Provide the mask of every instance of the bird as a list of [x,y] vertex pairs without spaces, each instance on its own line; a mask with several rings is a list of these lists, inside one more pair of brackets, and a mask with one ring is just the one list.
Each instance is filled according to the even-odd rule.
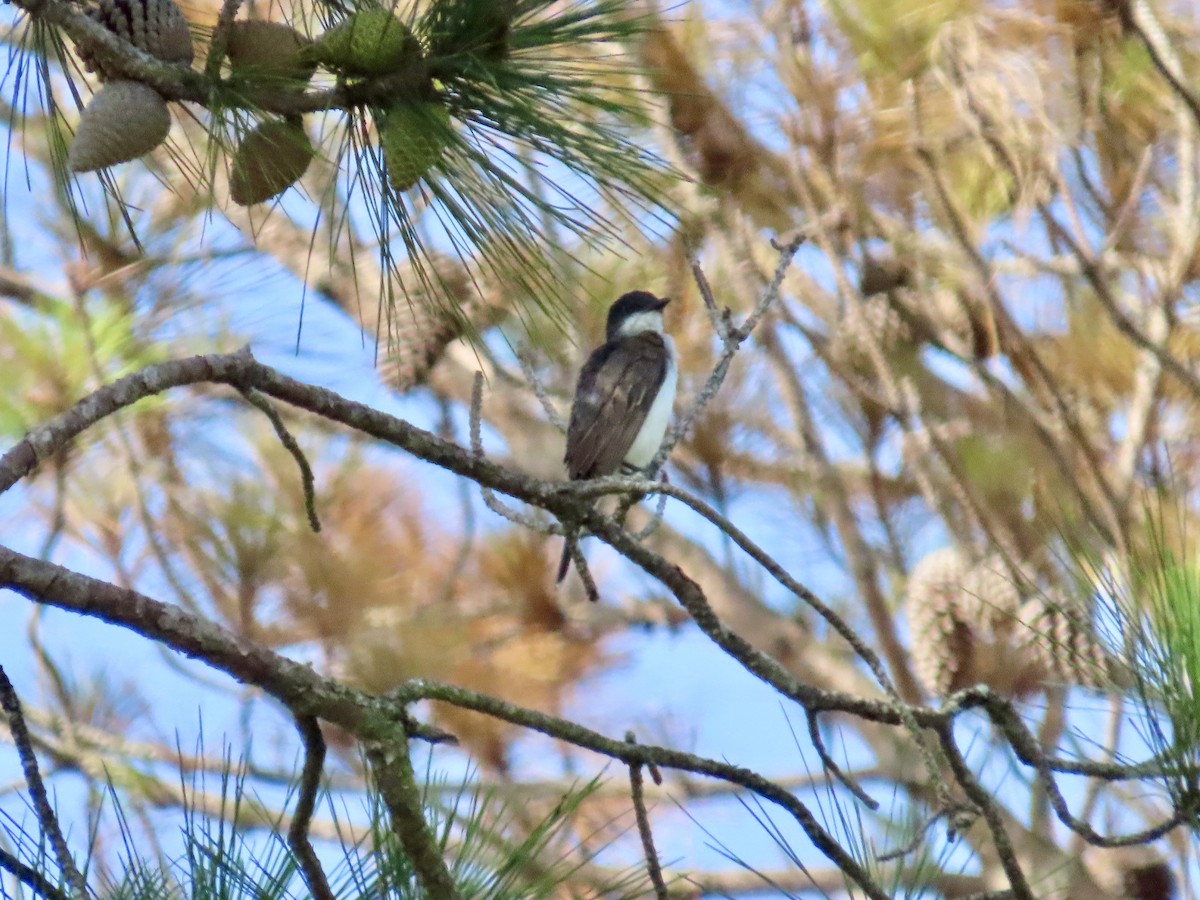
[[[630,291],[618,298],[608,310],[605,343],[592,352],[581,368],[569,419],[564,460],[570,480],[590,479],[616,473],[631,474],[647,468],[662,444],[674,403],[678,373],[676,349],[671,337],[664,332],[663,311],[670,300],[645,291]],[[564,547],[556,582],[561,583],[570,569],[569,539]]]

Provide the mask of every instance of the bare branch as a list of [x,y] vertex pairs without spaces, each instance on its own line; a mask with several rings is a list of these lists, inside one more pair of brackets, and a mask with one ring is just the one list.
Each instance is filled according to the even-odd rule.
[[[883,689],[894,697],[899,698],[879,657],[837,613],[789,573],[729,520],[699,498],[666,482],[653,482],[643,479],[615,477],[595,480],[579,485],[578,492],[583,497],[621,491],[657,492],[666,494],[684,503],[717,527],[771,575],[774,579],[817,612],[854,650],[867,664]],[[765,669],[778,671],[785,679],[789,678],[774,660],[752,649],[736,635],[721,628],[709,632],[691,607],[679,597],[701,628],[729,653],[761,677],[751,665],[762,665]],[[637,563],[627,548],[638,545],[636,539],[611,524],[600,537]],[[726,634],[740,642],[745,647],[735,652],[723,642]],[[669,563],[649,572],[662,580]],[[705,602],[698,613],[706,619],[713,615]],[[750,658],[737,655],[746,651],[758,661],[751,663]],[[769,683],[781,690],[780,684],[767,678]],[[906,708],[898,703],[897,710]],[[808,702],[799,700],[810,709]],[[798,697],[783,690],[789,696]]]
[[315,533],[321,532],[321,525],[316,511],[315,480],[311,467],[297,441],[287,428],[277,410],[260,394],[252,390],[240,391],[248,403],[263,412],[271,423],[282,445],[294,458],[300,470],[306,511],[311,529]]
[[574,536],[569,536],[564,539],[566,542],[565,549],[574,565],[584,587],[586,596],[590,602],[597,603],[601,600],[598,588],[578,539]]
[[810,738],[823,766],[848,790],[861,802],[874,812],[880,808],[879,802],[875,800],[860,786],[848,777],[833,759],[826,748],[820,730],[817,713],[813,711],[806,711]]
[[808,237],[803,230],[784,245],[778,247],[779,258],[773,278],[761,294],[753,310],[740,327],[732,324],[728,309],[718,315],[714,298],[697,261],[693,259],[691,264],[693,272],[718,335],[724,345],[723,350],[706,383],[687,411],[669,431],[662,445],[647,468],[647,472],[656,472],[710,401],[718,392],[728,372],[730,365],[740,346],[749,336],[767,310],[778,298],[784,278],[796,253]]
[[567,430],[567,425],[550,399],[545,386],[538,377],[528,352],[520,349],[516,354],[522,373],[528,385],[541,405],[549,421],[559,432],[565,434]]
[[405,851],[426,891],[439,900],[456,900],[460,896],[442,855],[442,851],[424,815],[420,789],[417,785],[407,745],[407,736],[399,728],[390,739],[365,741],[366,752],[377,787],[390,815],[393,830]]
[[10,872],[15,877],[33,891],[47,900],[72,900],[67,895],[61,891],[41,873],[27,865],[4,848],[0,846],[0,869]]
[[238,93],[223,90],[219,80],[180,64],[167,63],[134,46],[69,4],[58,0],[18,0],[16,5],[34,17],[59,28],[78,45],[85,46],[107,67],[151,86],[167,100],[192,102],[207,106],[219,90],[222,105],[272,112],[282,116],[292,116],[332,109],[349,109],[369,103],[384,103],[402,96],[417,97],[430,78],[429,67],[420,63],[404,71],[358,83],[304,92],[282,91],[271,85],[257,87],[243,86]]
[[[317,674],[311,667],[294,662],[205,619],[140,594],[0,547],[0,585],[42,604],[75,611],[123,627],[228,674],[237,681],[259,687],[298,715],[315,715],[365,737],[390,728],[394,718],[390,705]],[[435,742],[453,739],[445,731],[404,721],[413,736]]]
[[4,669],[0,665],[0,706],[6,714],[9,729],[20,758],[29,793],[42,831],[48,840],[75,900],[88,900],[88,888],[85,878],[74,862],[43,783],[18,696]]
[[985,820],[992,834],[993,844],[1009,882],[1015,900],[1036,900],[1032,891],[1008,835],[994,799],[978,780],[962,756],[955,741],[951,724],[938,729],[941,745],[958,782]]
[[[629,764],[630,791],[638,829],[646,861],[647,871],[656,893],[658,900],[668,900],[668,890],[663,878],[663,874],[654,843],[643,792],[643,781],[640,764]],[[631,731],[626,733],[626,742],[636,744],[635,734]]]
[[306,883],[315,900],[334,900],[334,896],[319,860],[309,839],[309,830],[320,785],[326,750],[325,743],[317,720],[310,716],[297,716],[296,724],[304,742],[304,761],[293,818],[287,833],[288,843],[296,857]]

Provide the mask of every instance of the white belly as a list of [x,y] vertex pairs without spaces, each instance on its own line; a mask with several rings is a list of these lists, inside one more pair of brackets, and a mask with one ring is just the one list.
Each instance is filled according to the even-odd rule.
[[668,365],[663,384],[646,417],[642,426],[624,459],[625,463],[642,469],[649,464],[661,445],[670,420],[677,388],[677,364],[674,343],[670,337],[663,335],[668,352]]

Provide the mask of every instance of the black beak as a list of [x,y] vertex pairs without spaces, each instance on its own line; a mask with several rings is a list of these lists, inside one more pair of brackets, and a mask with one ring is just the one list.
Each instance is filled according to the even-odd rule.
[[661,298],[654,307],[655,311],[661,311],[671,302],[671,298]]

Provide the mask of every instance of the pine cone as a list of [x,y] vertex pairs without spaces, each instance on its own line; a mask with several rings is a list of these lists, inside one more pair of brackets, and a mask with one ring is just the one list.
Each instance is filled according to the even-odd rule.
[[914,272],[908,261],[890,255],[878,258],[867,256],[863,262],[860,275],[859,289],[865,298],[905,287],[912,287],[914,280]]
[[273,79],[277,81],[302,83],[310,80],[317,61],[311,58],[310,42],[289,25],[281,22],[261,20],[232,21],[228,33],[227,54],[233,73],[251,79]]
[[279,195],[302,177],[308,167],[315,152],[301,122],[271,120],[262,123],[245,135],[235,153],[230,166],[230,197],[236,203],[246,206],[263,202]]
[[965,621],[978,623],[994,634],[1009,634],[1014,630],[1021,605],[1021,598],[1019,590],[1001,558],[992,555],[971,568],[962,582],[962,596],[959,603],[960,612]]
[[1140,866],[1132,867],[1125,872],[1122,885],[1130,900],[1172,900],[1177,896],[1175,878],[1168,865],[1161,860]]
[[149,86],[135,81],[115,80],[108,83],[97,92],[83,112],[68,154],[68,165],[73,172],[85,172],[103,168],[133,159],[150,152],[167,138],[170,127],[170,117],[165,101]]
[[1088,847],[1082,855],[1082,862],[1097,886],[1108,896],[1120,897],[1126,900],[1173,900],[1177,895],[1176,879],[1169,865],[1153,848],[1145,846],[1109,848]]
[[[100,0],[99,6],[87,10],[86,14],[112,32],[140,49],[165,62],[191,64],[195,55],[187,21],[179,7],[171,0]],[[96,72],[103,82],[118,77],[121,73],[104,64],[85,47],[77,46],[76,51],[87,70]]]
[[1112,662],[1095,636],[1085,608],[1079,601],[1068,601],[1059,592],[1042,593],[1022,603],[1021,588],[995,556],[971,566],[959,550],[941,549],[922,559],[913,570],[907,591],[906,610],[912,635],[911,650],[916,676],[932,693],[943,696],[981,682],[1004,696],[1021,697],[1044,689],[1050,682],[1100,687],[1111,681]]
[[941,696],[951,693],[971,648],[971,636],[959,612],[961,585],[969,570],[965,559],[957,549],[945,548],[927,555],[914,568],[908,583],[906,609],[911,632],[911,649],[915,675],[931,693]]
[[1079,600],[1067,597],[1057,590],[1028,599],[1023,605],[1019,617],[1025,627],[1022,631],[1031,657],[1042,671],[1044,680],[1093,687],[1102,687],[1111,682],[1115,666],[1107,651],[1097,638],[1088,611]]
[[450,142],[452,135],[449,112],[443,104],[400,102],[379,117],[378,132],[389,182],[396,191],[408,190],[437,163]]
[[[482,296],[467,270],[448,257],[434,256],[424,281],[414,270],[405,279],[405,294],[400,297],[388,323],[386,356],[381,361],[381,375],[384,381],[396,391],[404,393],[425,382],[431,371],[450,345],[472,327],[481,331],[502,320],[505,313],[494,297]],[[457,313],[447,306],[451,302],[458,306]]]
[[408,26],[389,10],[381,8],[367,8],[356,12],[325,33],[311,48],[309,56],[316,61],[340,73],[353,76],[385,75],[411,68],[422,58],[423,53],[420,41],[414,36]]
[[911,332],[885,295],[876,295],[848,306],[830,342],[830,354],[833,359],[854,367],[862,366],[869,361],[870,346],[875,345],[886,353],[901,343],[911,340]]

